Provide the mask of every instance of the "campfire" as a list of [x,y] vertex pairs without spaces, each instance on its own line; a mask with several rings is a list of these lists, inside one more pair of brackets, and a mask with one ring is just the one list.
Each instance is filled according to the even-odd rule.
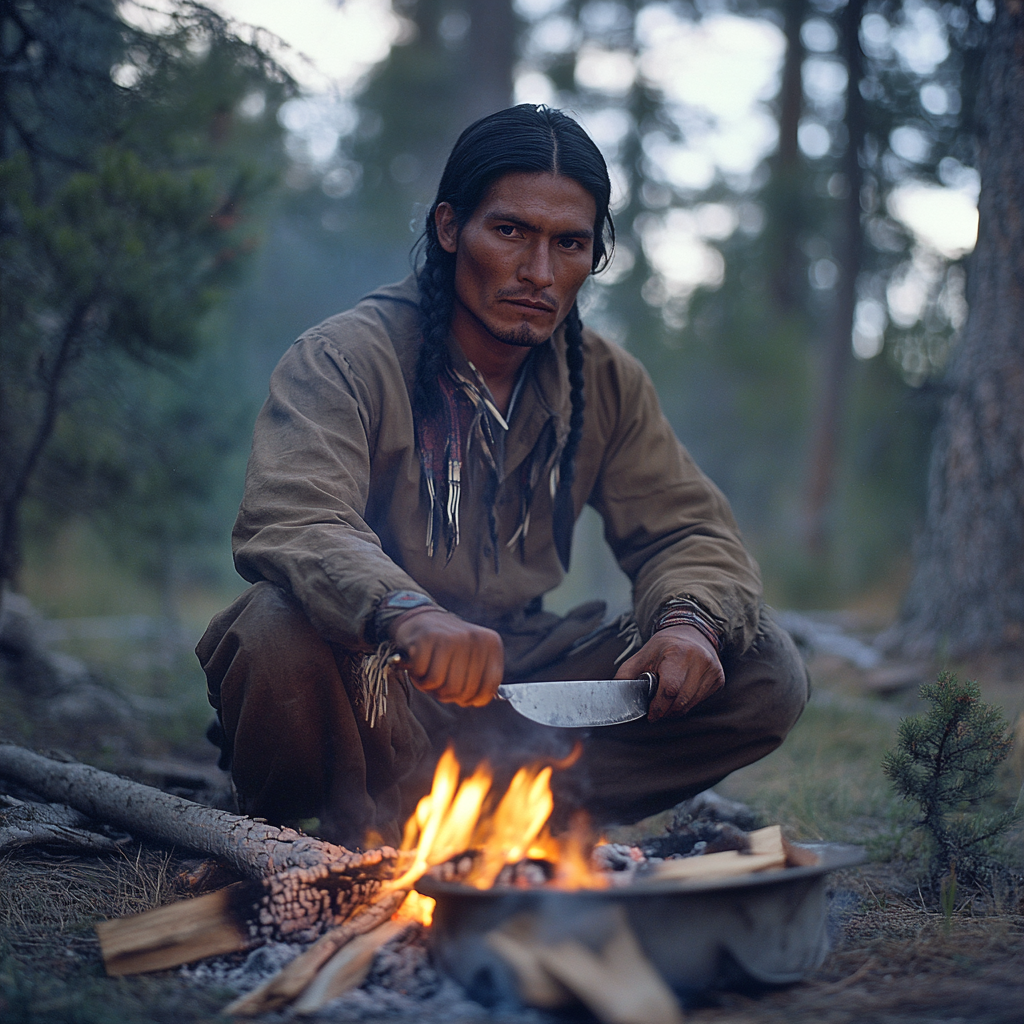
[[484,761],[470,776],[460,781],[461,769],[450,747],[439,761],[430,793],[423,797],[407,823],[399,853],[400,876],[384,885],[389,891],[415,885],[428,871],[441,880],[454,881],[485,891],[496,884],[520,886],[546,885],[566,889],[607,887],[609,881],[604,873],[594,870],[589,860],[594,843],[582,818],[576,817],[573,829],[555,839],[548,827],[554,804],[550,783],[553,766],[536,764],[518,769],[505,793],[496,798],[490,766]]
[[383,847],[355,853],[298,833],[191,803],[84,765],[58,763],[9,745],[0,745],[0,770],[52,800],[82,803],[90,816],[164,842],[190,846],[227,861],[249,878],[219,891],[97,926],[108,974],[121,975],[161,969],[274,941],[313,943],[275,976],[225,1009],[232,1016],[257,1015],[292,1003],[297,1012],[310,1012],[365,980],[378,950],[416,925],[428,929],[435,961],[480,1002],[516,1001],[551,1008],[579,999],[602,1021],[672,1022],[681,1018],[674,992],[709,987],[736,973],[767,982],[793,982],[821,962],[826,951],[824,874],[860,860],[856,848],[796,846],[785,841],[778,825],[747,832],[691,800],[665,834],[633,845],[607,843],[578,815],[564,833],[553,834],[551,777],[562,765],[538,763],[521,767],[503,790],[485,762],[466,772],[450,749],[439,760],[431,787],[407,822],[399,850]]

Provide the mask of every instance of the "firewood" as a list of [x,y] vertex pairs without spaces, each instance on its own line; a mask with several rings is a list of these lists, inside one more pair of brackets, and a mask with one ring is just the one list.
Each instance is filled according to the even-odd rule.
[[537,913],[522,913],[509,918],[500,928],[490,931],[485,938],[486,943],[511,967],[515,975],[520,998],[525,1004],[543,1009],[555,1009],[573,1002],[574,996],[570,991],[547,971],[541,962],[537,937]]
[[207,807],[84,764],[54,760],[10,743],[0,742],[0,776],[11,778],[51,801],[63,803],[94,819],[121,828],[138,838],[151,839],[205,853],[223,860],[245,877],[259,879],[291,867],[311,867],[348,861],[358,868],[362,856],[287,828],[278,828],[251,818]]
[[644,954],[621,908],[614,909],[618,919],[615,929],[599,955],[578,941],[570,940],[538,948],[538,957],[545,970],[579,998],[602,1024],[682,1024],[683,1014],[673,993]]
[[339,950],[356,937],[371,931],[390,918],[398,909],[408,894],[408,890],[397,890],[386,895],[373,904],[363,907],[346,924],[325,933],[316,943],[256,989],[240,997],[226,1007],[223,1013],[229,1016],[254,1016],[275,1010],[293,1001],[312,981],[322,966]]
[[665,861],[657,865],[651,876],[656,881],[698,881],[740,876],[759,871],[785,867],[788,860],[780,826],[776,825],[749,833],[750,853],[733,850]]
[[327,962],[295,1003],[293,1010],[297,1015],[308,1015],[316,1012],[332,1000],[363,983],[369,973],[378,950],[411,926],[409,921],[388,920],[371,931],[354,939]]
[[240,882],[219,891],[165,906],[140,914],[99,923],[96,927],[107,975],[115,977],[166,969],[206,957],[244,950],[259,941],[251,938],[239,911],[251,894],[252,883]]

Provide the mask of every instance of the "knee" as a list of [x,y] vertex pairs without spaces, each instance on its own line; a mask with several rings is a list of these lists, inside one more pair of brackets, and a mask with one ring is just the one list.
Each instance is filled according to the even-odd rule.
[[782,741],[798,720],[809,698],[809,677],[803,659],[790,635],[777,624],[768,611],[764,609],[757,636],[751,648],[726,666],[726,690],[733,690],[733,702],[740,705],[748,728],[759,733],[768,741],[774,740],[776,745]]
[[[207,677],[210,702],[219,709],[222,688],[229,679],[237,681],[248,678],[254,670],[261,678],[273,679],[292,674],[297,660],[306,660],[314,650],[315,661],[331,655],[329,650],[292,598],[280,588],[267,582],[260,582],[251,587],[226,609],[214,617],[196,648],[196,654]],[[285,665],[292,670],[284,673]]]

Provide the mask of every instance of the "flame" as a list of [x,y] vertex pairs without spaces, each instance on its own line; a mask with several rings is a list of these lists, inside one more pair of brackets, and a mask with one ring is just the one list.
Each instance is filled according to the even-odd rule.
[[433,914],[436,902],[433,898],[420,894],[414,890],[410,890],[405,900],[392,917],[396,921],[415,921],[425,926],[431,926]]
[[411,887],[428,869],[464,854],[470,855],[472,865],[460,881],[480,889],[491,888],[504,867],[527,859],[548,861],[554,864],[555,884],[563,888],[604,887],[604,876],[591,870],[588,858],[594,841],[584,817],[576,817],[565,837],[552,838],[547,824],[554,806],[550,783],[553,767],[535,764],[520,768],[496,806],[492,795],[493,772],[485,762],[460,783],[461,770],[451,746],[437,763],[431,792],[421,799],[405,827],[401,848],[404,871],[386,885],[389,890]]

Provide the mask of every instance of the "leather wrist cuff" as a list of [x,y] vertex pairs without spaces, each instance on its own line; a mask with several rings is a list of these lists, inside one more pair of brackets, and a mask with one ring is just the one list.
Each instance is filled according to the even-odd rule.
[[435,601],[425,594],[409,590],[391,591],[383,597],[377,605],[369,624],[370,643],[378,644],[390,638],[390,626],[397,619],[406,613],[415,609],[444,611]]

